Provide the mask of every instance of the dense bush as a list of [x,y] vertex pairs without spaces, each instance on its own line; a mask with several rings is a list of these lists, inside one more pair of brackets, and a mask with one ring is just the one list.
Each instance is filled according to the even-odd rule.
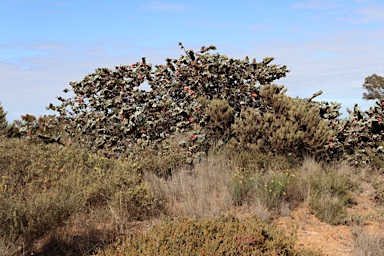
[[[61,124],[65,124],[66,131],[82,143],[95,150],[106,149],[113,155],[122,155],[132,153],[132,146],[138,143],[149,145],[161,152],[167,151],[167,147],[161,144],[165,139],[183,133],[190,133],[188,140],[180,141],[180,145],[186,149],[189,163],[198,157],[212,145],[216,143],[218,138],[225,140],[231,138],[227,131],[234,117],[238,115],[244,106],[263,109],[267,108],[259,94],[259,86],[268,84],[275,80],[285,76],[288,71],[285,66],[271,65],[272,58],[265,58],[262,62],[250,61],[247,56],[244,60],[235,59],[219,54],[210,54],[209,50],[215,50],[214,45],[207,48],[203,47],[199,52],[187,51],[178,59],[166,59],[166,64],[157,66],[153,69],[152,65],[146,63],[145,59],[130,66],[120,66],[112,70],[105,68],[97,69],[95,73],[88,75],[81,81],[71,83],[75,96],[66,99],[58,97],[62,104],[58,106],[50,105],[51,109],[58,111],[60,115],[57,121]],[[145,91],[140,88],[146,81],[150,87],[150,91]],[[224,123],[219,119],[222,114],[226,117]]]
[[383,124],[384,115],[383,111],[384,107],[383,102],[376,102],[376,104],[367,111],[362,111],[356,103],[353,110],[348,110],[349,116],[345,118],[336,118],[337,116],[335,112],[331,116],[330,126],[333,131],[333,135],[329,144],[327,147],[328,154],[332,160],[346,160],[353,164],[357,165],[372,164],[382,168],[384,165],[382,165],[384,158],[384,152],[382,143],[383,139],[384,123]]
[[318,255],[313,251],[298,250],[293,248],[293,240],[277,230],[272,226],[260,222],[255,218],[248,218],[240,220],[234,217],[228,216],[216,219],[208,218],[200,220],[183,218],[168,222],[156,226],[152,228],[145,234],[130,235],[118,249],[110,248],[104,251],[100,251],[99,255],[202,255]]
[[248,108],[241,112],[240,118],[236,119],[233,129],[237,139],[242,147],[246,147],[250,145],[259,149],[262,153],[267,154],[271,152],[276,155],[291,156],[295,159],[309,155],[320,158],[326,150],[325,146],[330,139],[332,134],[328,126],[327,122],[323,120],[319,114],[319,109],[310,105],[304,100],[291,98],[285,95],[282,87],[274,85],[267,85],[260,89],[260,95],[264,102],[268,107],[268,111],[261,111],[258,109]]

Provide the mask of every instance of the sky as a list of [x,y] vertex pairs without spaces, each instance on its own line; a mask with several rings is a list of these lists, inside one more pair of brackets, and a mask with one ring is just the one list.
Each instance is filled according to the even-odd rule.
[[218,53],[243,60],[247,55],[260,61],[265,57],[275,57],[274,64],[286,65],[290,71],[285,78],[275,81],[278,85],[284,85],[290,97],[308,97],[322,89],[323,94],[316,99],[342,103],[342,112],[346,115],[346,108],[352,109],[356,102],[365,110],[375,102],[362,100],[364,78],[373,74],[384,75],[384,1],[380,0],[263,0],[213,1],[201,0],[163,1],[97,0],[0,0],[0,101],[7,114],[8,121],[20,119],[21,115],[30,114],[37,116],[56,113],[45,109],[50,103],[59,104],[56,96],[67,96],[61,91],[70,87],[69,82],[82,80],[87,74],[92,73],[98,68],[133,64],[145,56],[148,63],[161,64],[168,58],[178,58],[183,52],[177,44],[181,41],[186,49],[198,50],[203,46],[215,45]]

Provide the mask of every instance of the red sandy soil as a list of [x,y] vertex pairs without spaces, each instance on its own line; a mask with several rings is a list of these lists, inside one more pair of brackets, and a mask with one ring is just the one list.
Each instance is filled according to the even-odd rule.
[[[366,234],[370,234],[384,238],[384,216],[378,216],[377,210],[379,206],[373,199],[374,190],[369,183],[362,183],[362,192],[355,195],[357,204],[348,210],[349,216],[360,216],[360,223],[355,222],[344,225],[331,225],[323,222],[318,219],[305,207],[300,207],[290,212],[289,216],[281,217],[276,220],[277,226],[286,230],[288,235],[296,230],[297,241],[295,247],[319,249],[324,255],[355,255],[355,238],[354,233],[359,232],[363,232]],[[365,255],[371,255],[367,251]]]

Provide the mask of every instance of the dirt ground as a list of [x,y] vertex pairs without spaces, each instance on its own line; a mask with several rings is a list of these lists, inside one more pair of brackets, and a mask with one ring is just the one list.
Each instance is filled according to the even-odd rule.
[[369,183],[362,183],[362,192],[356,194],[356,198],[357,204],[348,210],[349,216],[355,216],[350,222],[344,225],[331,225],[323,222],[318,219],[305,207],[300,207],[291,212],[289,216],[281,217],[276,220],[278,227],[283,228],[289,234],[295,231],[297,238],[296,247],[320,249],[325,255],[371,255],[369,251],[358,254],[355,247],[356,234],[360,232],[369,235],[373,235],[381,237],[384,243],[384,216],[380,215],[377,210],[380,206],[373,201],[374,190]]

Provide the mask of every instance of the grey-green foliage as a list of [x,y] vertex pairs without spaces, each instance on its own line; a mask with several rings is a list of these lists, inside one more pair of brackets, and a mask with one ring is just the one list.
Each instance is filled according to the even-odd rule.
[[356,103],[353,110],[348,110],[349,116],[346,118],[338,120],[335,123],[336,132],[332,140],[333,147],[329,150],[338,158],[348,160],[357,165],[369,163],[376,157],[383,158],[384,154],[382,142],[383,141],[384,123],[383,124],[384,115],[383,111],[384,107],[382,103],[378,101],[373,107],[366,111],[362,111]]
[[325,155],[329,160],[346,160],[356,165],[367,164],[372,164],[384,167],[384,157],[383,142],[384,122],[383,101],[376,101],[375,105],[363,112],[356,103],[352,110],[348,110],[348,116],[342,119],[340,111],[341,104],[333,102],[324,102],[309,101],[312,106],[319,108],[320,112],[321,118],[328,122],[328,125],[332,131],[332,135],[330,138],[328,145],[326,145],[327,151]]
[[[277,79],[284,77],[288,71],[286,67],[272,64],[273,58],[266,58],[260,62],[252,61],[247,57],[243,60],[230,58],[218,53],[212,55],[209,51],[217,49],[213,46],[201,48],[198,52],[186,50],[184,55],[177,59],[166,59],[166,64],[154,66],[146,63],[145,57],[142,61],[128,66],[118,66],[113,70],[106,68],[100,68],[80,81],[70,83],[75,96],[66,99],[57,97],[62,103],[58,106],[50,104],[49,108],[57,111],[60,115],[56,121],[60,124],[65,124],[66,131],[82,143],[95,150],[105,149],[116,155],[128,154],[133,146],[139,141],[155,147],[162,151],[162,142],[166,139],[176,135],[188,132],[192,134],[186,143],[191,154],[207,149],[205,128],[210,119],[208,110],[215,106],[211,104],[211,100],[226,100],[234,112],[234,116],[238,116],[243,107],[265,108],[262,98],[258,96],[260,85],[268,84]],[[148,82],[151,91],[144,91],[139,88],[144,82]],[[66,88],[64,92],[70,91]]]

